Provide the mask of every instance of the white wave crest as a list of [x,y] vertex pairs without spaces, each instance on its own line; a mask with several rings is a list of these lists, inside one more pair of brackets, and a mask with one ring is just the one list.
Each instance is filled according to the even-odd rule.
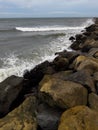
[[87,21],[82,24],[83,25],[73,27],[65,26],[66,27],[62,26],[42,26],[36,27],[38,26],[34,27],[16,27],[16,30],[24,32],[41,32],[54,31],[60,31],[73,30],[81,30],[85,28],[85,27],[90,25],[94,23],[93,19],[88,19]]
[[41,27],[16,27],[16,31],[17,30],[24,32],[39,32],[52,31],[59,31],[72,30],[83,29],[83,27],[50,27],[52,26],[48,27],[45,26]]

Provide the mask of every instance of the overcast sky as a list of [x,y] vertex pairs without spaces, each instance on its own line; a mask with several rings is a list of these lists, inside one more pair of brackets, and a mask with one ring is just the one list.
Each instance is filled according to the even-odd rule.
[[98,0],[0,0],[0,17],[94,17],[98,16]]

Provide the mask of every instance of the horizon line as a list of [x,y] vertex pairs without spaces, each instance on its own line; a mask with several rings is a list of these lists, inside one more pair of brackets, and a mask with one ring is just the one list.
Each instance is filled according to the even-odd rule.
[[20,18],[18,19],[25,18],[98,18],[98,17],[94,16],[74,16],[76,17],[72,16],[67,16],[63,17],[57,16],[59,17],[0,17],[0,19],[1,19],[5,18],[3,19],[10,18],[14,18],[12,19],[16,18]]

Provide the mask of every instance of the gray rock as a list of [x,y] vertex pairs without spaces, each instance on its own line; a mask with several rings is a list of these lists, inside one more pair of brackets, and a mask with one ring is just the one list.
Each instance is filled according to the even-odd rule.
[[57,130],[58,126],[59,118],[60,120],[61,113],[58,109],[54,108],[51,107],[46,104],[41,104],[38,106],[37,115],[36,113],[37,119],[38,124],[42,130]]
[[23,78],[19,77],[12,75],[14,76],[11,76],[6,79],[2,82],[0,84],[0,116],[2,116],[8,112],[9,112],[9,110],[10,106],[14,100],[15,100],[22,89],[23,88],[22,81],[23,83]]
[[79,71],[78,71],[69,75],[65,77],[65,80],[73,81],[74,82],[79,83],[86,87],[88,90],[89,91],[96,92],[94,83],[92,77],[91,77],[89,72],[86,70],[81,70]]

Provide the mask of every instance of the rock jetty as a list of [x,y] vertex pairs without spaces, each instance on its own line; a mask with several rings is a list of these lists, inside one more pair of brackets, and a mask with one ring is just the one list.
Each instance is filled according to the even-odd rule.
[[85,28],[85,31],[82,31],[81,34],[78,34],[74,37],[72,36],[68,39],[72,41],[71,47],[72,51],[65,50],[61,52],[55,52],[56,58],[52,62],[46,61],[36,66],[30,71],[26,70],[23,77],[11,76],[6,79],[0,83],[0,130],[98,130],[98,18],[94,18],[95,23]]

